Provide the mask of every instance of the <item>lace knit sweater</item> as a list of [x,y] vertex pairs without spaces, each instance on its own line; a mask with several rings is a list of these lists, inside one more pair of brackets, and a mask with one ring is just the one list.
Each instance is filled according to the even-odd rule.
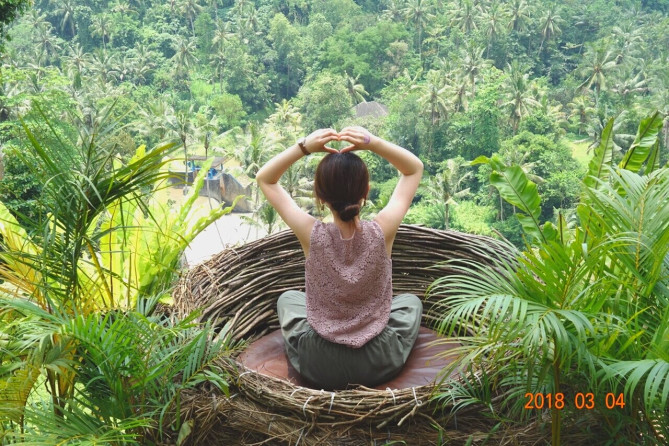
[[355,348],[359,348],[380,333],[388,323],[392,299],[392,263],[386,252],[383,232],[375,221],[361,221],[361,229],[356,230],[352,238],[343,239],[337,226],[316,221],[310,237],[310,252],[305,265],[307,319],[312,328],[322,337],[332,342],[346,345]]

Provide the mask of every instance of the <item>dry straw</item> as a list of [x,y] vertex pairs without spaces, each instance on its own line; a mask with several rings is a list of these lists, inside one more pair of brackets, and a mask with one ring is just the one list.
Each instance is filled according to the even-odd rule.
[[[480,410],[452,414],[448,408],[437,408],[430,398],[439,385],[422,386],[414,388],[377,390],[362,387],[334,392],[298,387],[286,381],[262,375],[246,369],[232,357],[221,361],[222,368],[230,374],[231,395],[227,397],[215,389],[204,388],[184,395],[181,404],[183,416],[194,424],[188,441],[193,444],[222,444],[365,445],[404,441],[408,444],[436,444],[443,439],[460,443],[471,437],[475,443],[487,438],[494,423],[481,415]],[[285,231],[236,248],[229,249],[189,271],[178,283],[175,300],[177,314],[183,316],[194,310],[201,310],[201,319],[214,321],[220,326],[228,324],[232,338],[238,341],[252,341],[278,328],[276,300],[283,291],[304,288],[304,256],[298,241],[291,232]],[[435,279],[454,272],[452,267],[463,262],[486,263],[509,252],[506,245],[491,238],[403,225],[398,232],[393,249],[393,288],[395,294],[407,292],[422,296]],[[539,430],[533,425],[512,432],[496,431],[489,440],[493,445],[536,440]],[[429,327],[439,320],[441,307],[426,296],[423,325]]]

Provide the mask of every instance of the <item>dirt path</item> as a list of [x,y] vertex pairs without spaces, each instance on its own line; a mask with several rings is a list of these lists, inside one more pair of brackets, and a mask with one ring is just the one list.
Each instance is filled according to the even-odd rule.
[[[203,262],[227,247],[242,244],[265,236],[266,232],[247,223],[243,217],[251,218],[252,213],[231,213],[221,217],[208,227],[193,240],[185,252],[186,260],[190,266]],[[194,204],[194,218],[199,218],[208,214],[211,208],[219,205],[216,200],[198,196]],[[157,192],[162,200],[172,200],[178,203],[183,203],[185,199],[182,189],[171,187]]]

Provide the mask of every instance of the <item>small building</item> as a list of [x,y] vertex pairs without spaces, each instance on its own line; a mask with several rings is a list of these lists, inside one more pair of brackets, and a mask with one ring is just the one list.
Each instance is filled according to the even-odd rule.
[[386,106],[376,101],[372,101],[368,102],[363,102],[358,104],[354,106],[355,114],[357,118],[367,117],[371,117],[376,118],[383,117],[388,115],[388,110]]
[[[250,201],[252,193],[250,185],[244,186],[230,174],[223,172],[223,166],[225,161],[225,157],[214,157],[214,158],[205,178],[205,182],[198,195],[216,199],[222,205],[231,205],[237,196],[244,194],[245,198],[238,200],[233,211],[240,212],[251,212],[253,208]],[[179,166],[184,170],[178,170],[174,164],[170,165],[170,171],[175,175],[170,180],[170,184],[174,187],[182,187],[193,184],[194,180],[200,172],[202,163],[208,159],[204,156],[192,155],[184,166],[183,159]]]

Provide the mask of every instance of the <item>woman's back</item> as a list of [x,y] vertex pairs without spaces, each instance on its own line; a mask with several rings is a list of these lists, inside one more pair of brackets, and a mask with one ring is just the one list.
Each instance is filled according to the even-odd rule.
[[380,333],[388,322],[392,300],[392,263],[386,252],[385,237],[379,225],[374,221],[360,221],[360,225],[351,238],[344,239],[335,224],[317,221],[312,231],[310,244],[311,248],[305,265],[306,299],[308,321],[317,333],[329,341],[358,348]]

